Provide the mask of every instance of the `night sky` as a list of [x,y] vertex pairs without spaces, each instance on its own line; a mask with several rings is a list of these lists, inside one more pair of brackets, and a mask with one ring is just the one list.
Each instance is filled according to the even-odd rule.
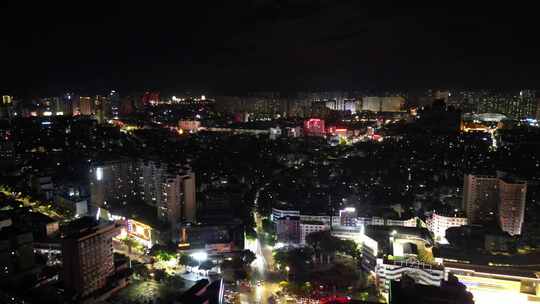
[[168,7],[165,2],[149,1],[139,4],[132,1],[109,1],[100,5],[97,1],[72,2],[42,1],[36,3],[17,1],[4,1],[0,4],[1,62],[0,92],[18,95],[56,94],[69,90],[95,94],[112,89],[128,92],[155,89],[165,92],[187,89],[233,92],[261,90],[350,89],[376,88],[479,87],[538,88],[540,81],[540,48],[538,44],[539,21],[536,10],[530,7],[511,7],[513,1],[496,8],[495,0],[483,7],[460,5],[442,8],[380,7],[366,6],[363,1],[317,1],[297,0],[285,1],[269,0],[191,1],[185,0]]

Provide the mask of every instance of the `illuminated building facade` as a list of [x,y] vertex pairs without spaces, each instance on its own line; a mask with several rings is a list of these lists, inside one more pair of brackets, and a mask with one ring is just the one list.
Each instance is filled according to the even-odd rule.
[[326,132],[325,125],[325,121],[321,119],[316,118],[312,118],[305,121],[304,122],[304,132],[306,135],[317,136],[324,136]]
[[8,106],[12,104],[12,100],[13,100],[12,96],[7,95],[3,95],[2,98],[2,104],[0,105],[4,106]]
[[436,241],[440,243],[447,243],[446,238],[446,230],[452,227],[456,227],[468,224],[468,219],[464,215],[458,212],[454,212],[450,214],[445,214],[434,212],[427,218],[426,223],[428,228],[434,235]]
[[79,99],[79,114],[82,115],[93,115],[94,111],[93,102],[91,97],[85,97],[81,96]]
[[375,113],[382,112],[398,112],[403,111],[405,102],[405,98],[398,96],[382,97],[374,96],[369,97],[363,97],[361,100],[361,110],[364,111],[377,112]]
[[415,282],[419,284],[431,286],[441,286],[441,284],[445,279],[445,270],[443,266],[424,263],[416,261],[382,259],[378,259],[375,269],[379,289],[383,292],[388,292],[391,281],[400,281],[403,276],[406,275],[414,279]]
[[366,226],[370,225],[377,226],[393,226],[412,227],[416,227],[418,219],[417,217],[408,218],[404,219],[387,219],[380,217],[373,216],[375,217],[358,217],[356,220],[357,226]]
[[160,243],[159,235],[157,235],[157,231],[149,225],[133,219],[127,219],[121,216],[112,215],[111,219],[116,221],[117,224],[120,224],[120,232],[115,238],[121,240],[130,237],[134,239],[145,247],[150,248],[154,245]]
[[273,222],[275,222],[279,219],[288,216],[300,216],[300,210],[288,209],[282,208],[284,209],[276,208],[272,208],[272,212],[270,218]]
[[540,294],[540,280],[533,270],[517,269],[509,267],[504,272],[495,267],[488,267],[481,265],[475,265],[447,263],[445,268],[446,272],[456,276],[460,282],[467,286],[467,290],[473,294],[475,303],[534,303]]
[[339,211],[339,215],[340,221],[341,226],[351,226],[353,227],[357,226],[357,213],[356,209],[352,207],[349,207]]
[[501,91],[479,90],[475,91],[469,90],[452,92],[449,98],[449,103],[465,112],[482,113],[499,113],[514,118],[518,118],[529,117],[534,118],[538,114],[539,106],[535,91],[526,89],[518,91]]
[[198,131],[201,126],[201,125],[200,121],[194,120],[180,120],[179,123],[179,128],[186,132],[193,133]]

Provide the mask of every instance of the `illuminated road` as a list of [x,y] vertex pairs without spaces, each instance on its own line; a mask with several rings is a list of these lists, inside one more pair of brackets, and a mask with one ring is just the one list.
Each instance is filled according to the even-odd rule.
[[[255,253],[256,257],[251,266],[253,267],[253,276],[256,280],[261,279],[262,281],[258,287],[256,283],[250,290],[251,291],[241,292],[239,296],[240,303],[245,304],[264,304],[269,303],[268,299],[280,289],[278,283],[268,282],[268,270],[273,270],[273,257],[271,248],[264,246],[259,237],[254,240],[245,239],[245,248],[250,250]],[[256,226],[256,231],[258,236],[264,233],[262,227],[262,219],[256,211],[253,214]],[[257,206],[260,191],[264,189],[264,185],[255,194],[254,203],[255,209]]]
[[66,210],[61,210],[58,206],[54,205],[50,202],[42,202],[31,198],[27,196],[22,195],[22,193],[17,193],[9,191],[6,187],[0,185],[0,193],[4,194],[7,197],[16,201],[20,203],[26,207],[30,207],[33,211],[44,214],[54,219],[58,220],[62,220],[66,219]]
[[265,304],[269,303],[269,298],[278,291],[279,291],[279,287],[277,283],[264,282],[259,286],[255,286],[248,292],[244,292],[240,293],[239,297],[241,304]]

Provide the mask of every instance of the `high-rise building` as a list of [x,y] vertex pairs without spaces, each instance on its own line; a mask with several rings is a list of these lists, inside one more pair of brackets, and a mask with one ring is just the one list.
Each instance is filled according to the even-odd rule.
[[80,115],[92,115],[94,112],[93,102],[91,97],[83,97],[81,96],[79,100],[79,109]]
[[497,209],[498,194],[497,185],[497,178],[492,176],[485,176],[468,174],[464,176],[463,205],[463,209],[465,210],[469,224],[473,224],[478,223],[493,217]]
[[449,104],[460,109],[464,112],[483,113],[496,113],[503,114],[509,117],[516,118],[521,118],[525,117],[534,118],[539,112],[539,106],[535,90],[506,91],[506,92],[483,90],[466,90],[464,91],[454,91],[449,97]]
[[527,184],[523,182],[516,182],[506,181],[500,178],[498,184],[499,193],[498,216],[501,229],[511,235],[520,235],[524,219],[526,195],[527,191]]
[[197,207],[196,204],[196,190],[195,175],[192,171],[183,176],[183,190],[184,194],[183,211],[182,219],[188,222],[195,222],[196,220]]
[[195,187],[195,177],[193,173],[189,173],[185,175],[171,174],[165,176],[161,185],[162,186],[163,196],[158,202],[158,218],[162,221],[167,222],[174,228],[180,221],[195,222],[196,218]]
[[153,161],[149,161],[143,160],[140,165],[141,167],[142,181],[144,181],[140,188],[142,189],[141,195],[146,203],[151,206],[156,207],[161,204],[162,194],[162,184],[164,176],[167,171],[167,165],[164,163]]
[[92,167],[90,174],[91,209],[93,215],[99,206],[107,211],[109,203],[120,203],[125,205],[129,202],[140,201],[157,209],[157,220],[168,223],[173,227],[181,221],[196,222],[196,197],[195,174],[188,168],[173,166],[159,162],[144,160],[123,160],[119,161],[96,164]]
[[111,90],[110,94],[109,92],[110,108],[110,112],[113,119],[117,119],[119,116],[121,104],[118,92],[115,90]]
[[511,235],[520,235],[524,219],[525,205],[527,186],[525,182],[515,181],[502,177],[472,175],[468,174],[464,179],[463,206],[467,214],[469,224],[479,223],[488,219],[492,219],[497,213],[501,229]]
[[114,224],[108,224],[96,225],[87,223],[88,219],[83,217],[79,222],[72,224],[82,226],[68,233],[62,238],[63,274],[63,278],[64,286],[68,292],[74,293],[77,297],[84,298],[106,286],[110,276],[114,273],[114,266],[112,238],[120,233],[120,229]]
[[166,222],[170,224],[173,229],[179,221],[181,216],[182,200],[182,180],[180,176],[176,175],[170,175],[165,177],[161,185],[162,189],[162,196],[157,207],[158,211],[158,219],[163,222]]
[[111,117],[111,110],[109,101],[107,97],[98,95],[96,95],[93,102],[94,112],[95,116],[98,122],[98,123],[102,124],[108,119]]
[[361,111],[384,112],[398,112],[403,111],[404,106],[405,102],[405,98],[399,96],[385,97],[374,96],[370,97],[363,97],[361,101],[362,106],[361,107]]

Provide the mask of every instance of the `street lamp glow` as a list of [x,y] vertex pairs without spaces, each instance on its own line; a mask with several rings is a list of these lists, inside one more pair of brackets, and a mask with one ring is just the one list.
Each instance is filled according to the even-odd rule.
[[207,260],[208,256],[206,252],[194,252],[196,253],[192,253],[190,256],[199,262],[201,262]]

